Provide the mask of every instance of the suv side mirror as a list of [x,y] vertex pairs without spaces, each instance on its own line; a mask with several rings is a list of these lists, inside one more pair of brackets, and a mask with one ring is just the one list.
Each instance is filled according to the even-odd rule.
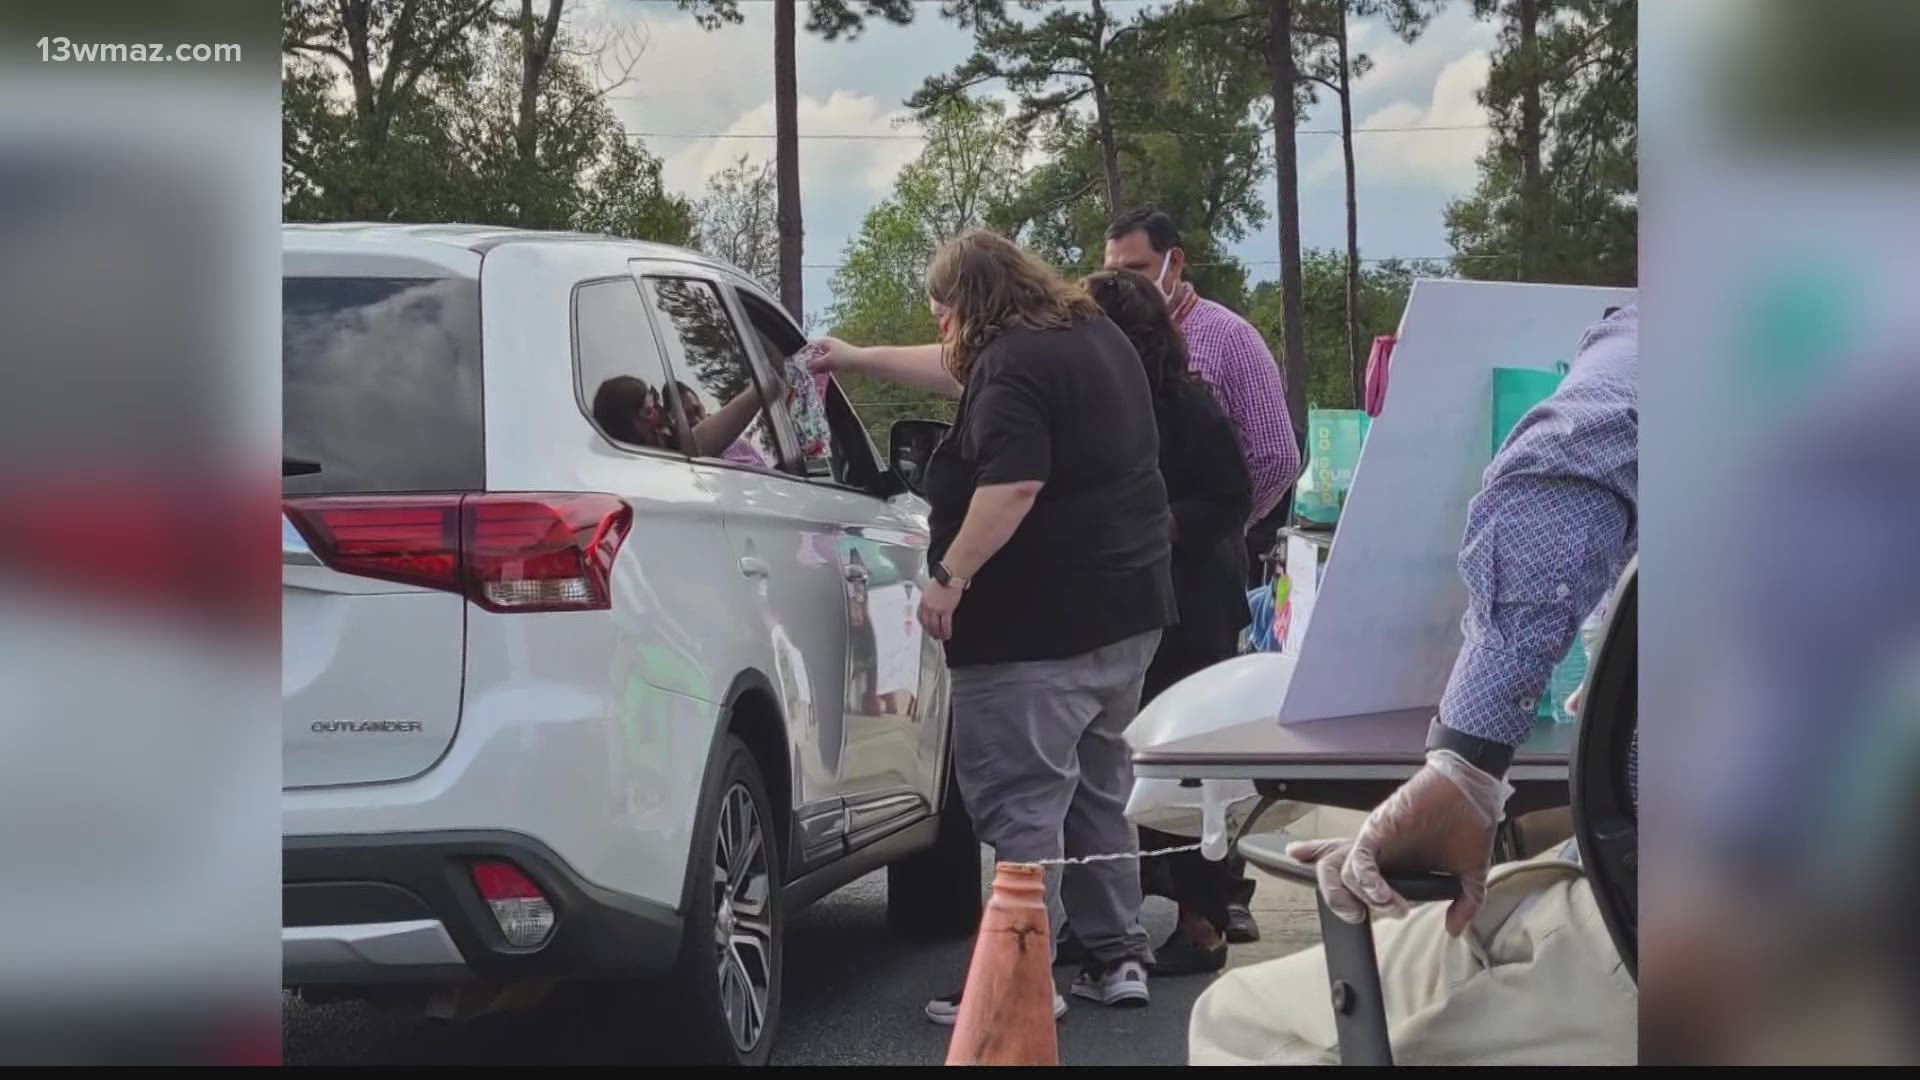
[[890,428],[888,458],[890,470],[915,494],[923,494],[923,478],[934,451],[950,430],[950,424],[932,420],[912,419],[896,421]]

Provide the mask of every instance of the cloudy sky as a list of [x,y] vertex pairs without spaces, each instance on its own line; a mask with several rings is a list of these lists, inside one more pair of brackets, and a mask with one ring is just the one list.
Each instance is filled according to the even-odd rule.
[[[1440,216],[1446,202],[1472,188],[1475,159],[1486,140],[1485,115],[1474,97],[1485,81],[1494,27],[1473,20],[1462,5],[1450,5],[1415,45],[1406,46],[1379,24],[1356,24],[1353,47],[1372,56],[1375,67],[1355,88],[1355,127],[1451,129],[1360,134],[1357,139],[1361,248],[1366,258],[1442,256],[1449,251]],[[919,152],[902,104],[929,73],[948,70],[969,54],[972,35],[938,16],[938,3],[925,2],[913,25],[871,24],[857,40],[829,43],[804,33],[797,48],[807,307],[818,312],[828,302],[831,271],[866,211],[890,190],[896,171]],[[612,104],[624,124],[666,161],[666,182],[677,191],[697,196],[708,175],[743,155],[762,161],[773,152],[772,6],[764,0],[741,0],[745,23],[705,32],[671,0],[585,0],[579,13],[585,26],[602,17],[630,25],[645,37],[645,53]],[[1338,247],[1344,244],[1344,204],[1338,135],[1307,133],[1338,128],[1337,101],[1318,106],[1300,125],[1302,231],[1306,247]],[[1236,247],[1257,280],[1276,276],[1277,235],[1272,222]],[[1147,0],[1108,0],[1122,11]],[[1271,179],[1262,184],[1271,209]],[[817,136],[888,136],[883,138],[821,138]]]

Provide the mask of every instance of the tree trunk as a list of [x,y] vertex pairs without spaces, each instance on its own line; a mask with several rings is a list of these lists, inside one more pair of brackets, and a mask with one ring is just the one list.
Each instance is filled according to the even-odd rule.
[[1270,0],[1269,64],[1272,87],[1283,320],[1281,365],[1285,386],[1288,412],[1298,441],[1304,439],[1307,377],[1304,352],[1302,278],[1299,224],[1299,205],[1295,102],[1296,75],[1291,42],[1293,26],[1293,0]]
[[1541,191],[1543,122],[1540,89],[1541,65],[1537,50],[1538,0],[1518,0],[1518,36],[1523,64],[1520,141],[1522,158],[1520,244],[1518,259],[1519,280],[1528,281],[1541,271],[1538,248],[1545,224],[1541,219],[1544,202]]
[[1353,407],[1359,408],[1365,399],[1366,352],[1361,335],[1361,286],[1357,218],[1357,194],[1352,112],[1351,74],[1346,0],[1340,0],[1336,5],[1342,141],[1344,154],[1346,206],[1347,256],[1345,291],[1348,351],[1352,377]]
[[378,175],[382,146],[378,105],[373,77],[369,22],[370,10],[363,0],[346,0],[339,9],[348,45],[348,68],[355,104],[354,115],[360,136],[357,151],[363,166],[355,171],[351,191],[342,193],[347,218],[384,216],[379,211],[380,200],[375,189],[379,186]]
[[537,169],[538,95],[541,81],[549,64],[564,0],[549,0],[544,18],[536,22],[533,10],[534,0],[522,0],[521,18],[522,66],[515,134],[517,167],[516,184],[521,188],[514,198],[522,225],[548,226],[543,209],[528,205]]
[[775,18],[776,192],[780,299],[796,322],[805,319],[802,283],[803,237],[798,152],[797,111],[796,0],[775,0]]
[[1110,216],[1117,216],[1123,209],[1120,169],[1116,134],[1108,106],[1104,84],[1094,81],[1093,94],[1095,104],[1097,131],[1102,153],[1107,207]]
[[1118,215],[1123,209],[1117,139],[1109,105],[1103,60],[1107,25],[1107,13],[1102,0],[1092,0],[1092,11],[1095,23],[1094,44],[1095,62],[1091,69],[1090,80],[1095,107],[1097,131],[1102,153],[1107,205],[1109,217]]
[[349,53],[349,70],[355,102],[356,117],[362,126],[363,140],[370,146],[378,141],[378,116],[370,44],[370,11],[365,0],[351,0],[340,7]]
[[534,154],[537,112],[537,90],[542,65],[532,6],[534,0],[522,0],[520,32],[522,51],[522,66],[515,137],[517,158],[523,169],[531,164]]

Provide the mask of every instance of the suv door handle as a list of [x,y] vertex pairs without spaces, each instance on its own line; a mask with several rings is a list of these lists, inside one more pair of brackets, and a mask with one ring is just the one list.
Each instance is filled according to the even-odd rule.
[[866,567],[855,564],[845,566],[843,573],[846,580],[852,583],[867,583],[871,576],[870,572]]
[[740,559],[738,563],[741,574],[751,579],[764,579],[770,576],[770,566],[763,560],[754,556],[745,556]]

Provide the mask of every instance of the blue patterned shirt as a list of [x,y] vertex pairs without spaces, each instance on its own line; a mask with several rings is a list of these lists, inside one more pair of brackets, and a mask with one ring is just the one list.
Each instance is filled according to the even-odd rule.
[[[1517,747],[1532,735],[1537,704],[1554,668],[1573,644],[1581,623],[1607,595],[1637,547],[1637,447],[1638,305],[1629,305],[1587,330],[1561,387],[1520,421],[1485,473],[1483,487],[1473,501],[1458,564],[1469,595],[1461,648],[1440,705],[1440,721],[1457,731]],[[1637,779],[1637,738],[1631,769]]]

